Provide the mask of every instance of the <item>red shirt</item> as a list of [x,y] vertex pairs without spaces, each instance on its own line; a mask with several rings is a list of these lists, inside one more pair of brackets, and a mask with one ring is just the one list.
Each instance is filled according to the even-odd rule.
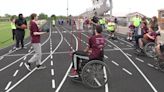
[[32,21],[30,21],[30,29],[29,27],[30,31],[31,39],[31,43],[40,43],[40,35],[34,35],[34,32],[40,32],[40,31],[36,23]]
[[92,51],[89,56],[90,61],[92,59],[102,59],[104,55],[104,50],[103,50],[105,43],[105,38],[101,35],[94,35],[96,36],[92,36],[89,40],[89,47]]

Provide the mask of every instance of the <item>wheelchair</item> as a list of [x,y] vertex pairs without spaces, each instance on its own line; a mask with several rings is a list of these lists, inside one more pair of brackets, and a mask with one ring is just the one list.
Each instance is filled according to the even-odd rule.
[[103,61],[97,60],[92,60],[88,61],[86,60],[82,62],[81,63],[79,67],[80,68],[78,73],[79,77],[77,78],[82,80],[78,81],[80,80],[76,80],[76,78],[72,78],[72,81],[76,82],[80,82],[84,84],[85,86],[93,88],[100,88],[106,85],[106,83],[108,83],[110,75],[110,74],[109,70],[107,66]]
[[147,43],[144,47],[144,52],[147,56],[152,58],[156,57],[155,49],[156,43],[154,42],[151,42]]
[[145,54],[147,56],[151,58],[157,57],[156,56],[155,49],[156,43],[154,42],[150,42],[148,43],[144,46],[143,51],[139,48],[136,49],[137,53],[137,55]]
[[164,72],[164,59],[159,58],[159,56],[156,56],[154,59],[155,63],[155,67],[161,71]]

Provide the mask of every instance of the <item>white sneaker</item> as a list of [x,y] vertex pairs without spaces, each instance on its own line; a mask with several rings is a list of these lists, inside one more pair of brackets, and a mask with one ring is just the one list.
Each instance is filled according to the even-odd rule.
[[24,64],[27,69],[27,70],[31,71],[30,67],[31,67],[30,63],[24,63]]
[[46,68],[46,66],[38,65],[37,68],[37,70],[41,70]]

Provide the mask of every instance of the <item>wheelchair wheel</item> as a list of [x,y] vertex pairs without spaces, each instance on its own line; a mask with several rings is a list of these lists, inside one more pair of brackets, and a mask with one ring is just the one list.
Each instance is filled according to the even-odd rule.
[[102,61],[97,60],[93,60],[89,62],[83,67],[82,71],[82,75],[81,75],[83,83],[88,86],[94,88],[99,88],[105,86],[105,85],[109,80],[110,72],[109,74],[109,69],[108,69],[106,64]]
[[156,57],[155,48],[156,44],[153,42],[149,42],[151,43],[147,43],[144,47],[144,51],[147,56],[152,58]]
[[155,62],[155,66],[157,66],[157,67],[160,71],[164,72],[164,63],[163,59],[160,59],[159,57],[155,57],[157,58],[154,58]]

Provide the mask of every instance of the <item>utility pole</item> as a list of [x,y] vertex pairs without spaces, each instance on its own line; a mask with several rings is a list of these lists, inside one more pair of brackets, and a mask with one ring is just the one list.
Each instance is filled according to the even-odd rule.
[[112,17],[112,14],[113,4],[112,0],[109,0],[110,6],[110,17]]
[[67,1],[67,18],[68,16],[68,0]]

